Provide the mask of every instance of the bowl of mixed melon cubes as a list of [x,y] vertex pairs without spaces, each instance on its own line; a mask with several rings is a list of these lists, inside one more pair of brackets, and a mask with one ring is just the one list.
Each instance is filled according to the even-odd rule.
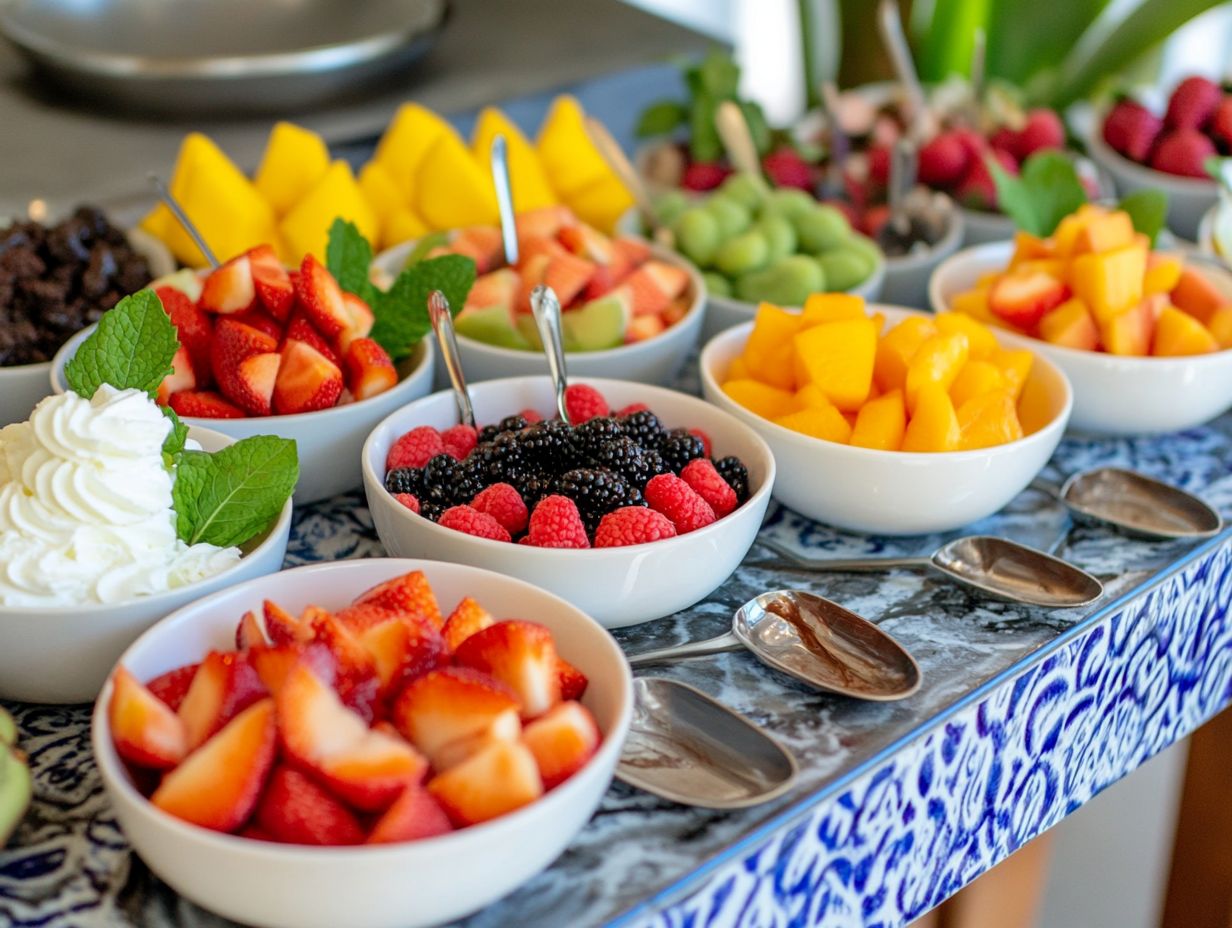
[[1072,383],[1075,399],[1071,426],[1082,431],[1106,434],[1143,434],[1169,432],[1200,425],[1232,407],[1232,274],[1222,265],[1195,254],[1152,250],[1147,236],[1136,232],[1127,212],[1087,204],[1062,220],[1051,237],[1043,239],[1019,232],[1013,240],[966,249],[941,264],[930,283],[930,299],[935,310],[953,310],[1000,328],[1012,344],[1029,347],[1061,368]]
[[704,396],[753,427],[772,448],[779,474],[773,494],[785,505],[813,519],[850,530],[891,535],[950,531],[995,513],[1026,487],[1050,458],[1066,426],[1073,401],[1068,383],[1057,366],[1008,341],[981,323],[959,313],[928,314],[897,307],[870,305],[849,294],[814,294],[800,312],[762,303],[753,321],[719,334],[707,344],[700,359]]

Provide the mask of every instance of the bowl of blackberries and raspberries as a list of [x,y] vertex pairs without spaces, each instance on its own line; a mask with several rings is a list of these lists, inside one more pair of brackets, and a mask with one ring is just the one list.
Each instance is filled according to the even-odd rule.
[[0,426],[24,420],[36,403],[51,392],[50,379],[51,359],[66,339],[96,321],[122,297],[146,285],[154,277],[172,270],[173,260],[163,245],[138,231],[123,231],[96,207],[82,206],[60,221],[46,224],[32,219],[0,220]]
[[365,490],[377,533],[390,555],[452,561],[494,570],[532,582],[570,601],[608,627],[619,627],[666,616],[703,599],[731,574],[754,541],[768,505],[775,467],[768,445],[749,427],[703,400],[666,389],[632,382],[591,378],[570,384],[565,395],[570,425],[556,415],[552,384],[542,376],[490,380],[471,386],[478,429],[459,425],[455,396],[446,390],[414,402],[385,419],[370,435],[362,451]]
[[1124,195],[1142,189],[1159,189],[1168,194],[1168,228],[1188,240],[1195,240],[1202,217],[1218,200],[1218,184],[1207,172],[1208,158],[1232,154],[1232,93],[1206,77],[1191,76],[1176,84],[1163,107],[1126,95],[1116,100],[1093,119],[1087,143],[1093,158],[1112,175],[1119,194]]

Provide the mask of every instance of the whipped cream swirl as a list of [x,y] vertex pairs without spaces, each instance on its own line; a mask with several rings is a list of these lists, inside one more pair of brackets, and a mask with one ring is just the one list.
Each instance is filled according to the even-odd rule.
[[166,468],[161,451],[172,424],[146,393],[102,386],[90,401],[70,392],[41,400],[27,421],[0,428],[0,607],[48,607],[118,603],[180,587],[218,573],[239,561],[240,550],[205,544],[188,545],[177,538],[172,498],[173,474]]

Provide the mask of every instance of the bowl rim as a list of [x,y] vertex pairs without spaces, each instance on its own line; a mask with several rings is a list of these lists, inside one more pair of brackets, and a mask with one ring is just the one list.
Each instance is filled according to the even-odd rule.
[[115,671],[153,635],[169,632],[174,626],[199,621],[222,597],[257,587],[269,577],[257,577],[197,599],[164,617],[129,645],[108,674],[91,714],[91,746],[105,789],[116,789],[161,829],[172,831],[176,838],[203,842],[215,850],[261,857],[269,852],[292,861],[323,861],[340,854],[362,854],[366,858],[393,857],[410,853],[450,850],[451,845],[481,839],[485,834],[498,841],[502,831],[517,832],[530,814],[547,802],[554,806],[567,806],[573,794],[583,789],[581,773],[594,771],[612,752],[619,754],[633,714],[632,674],[623,651],[607,629],[580,608],[542,588],[518,578],[469,565],[423,559],[383,557],[316,562],[280,571],[275,575],[344,572],[376,561],[390,564],[392,571],[430,570],[441,565],[520,587],[565,609],[601,633],[607,653],[605,660],[615,658],[620,680],[616,716],[594,756],[565,783],[545,792],[531,803],[489,821],[418,840],[377,845],[317,846],[268,842],[212,830],[182,820],[154,806],[133,785],[107,736],[109,732],[108,707]]
[[1121,173],[1144,185],[1159,186],[1165,184],[1174,185],[1177,190],[1189,194],[1214,195],[1219,187],[1214,179],[1190,177],[1165,172],[1130,160],[1107,144],[1102,135],[1102,128],[1111,107],[1105,106],[1095,109],[1085,136],[1087,149],[1093,159],[1102,163],[1110,173]]
[[[1043,441],[1054,432],[1066,428],[1074,406],[1074,391],[1068,377],[1058,365],[1036,354],[1034,363],[1042,362],[1065,390],[1061,410],[1039,429],[1016,440],[980,449],[933,452],[914,452],[859,447],[806,435],[787,428],[742,407],[724,393],[713,371],[716,355],[739,337],[746,339],[754,323],[750,321],[716,334],[704,347],[699,358],[700,373],[704,386],[719,398],[720,403],[740,409],[742,414],[755,418],[759,428],[768,427],[776,440],[789,441],[805,450],[823,447],[837,454],[848,454],[857,460],[878,461],[928,461],[957,464],[988,458],[990,454],[1008,453],[1027,444]],[[898,315],[932,317],[931,312],[890,304],[869,304],[868,309],[887,314],[887,321]]]
[[[648,394],[647,405],[653,407],[653,393],[664,393],[709,407],[730,421],[737,433],[743,433],[763,457],[766,475],[755,491],[751,487],[748,499],[729,514],[704,527],[685,534],[635,545],[580,549],[544,548],[466,535],[422,517],[398,503],[384,488],[384,480],[378,478],[373,461],[376,434],[388,426],[389,421],[416,406],[452,392],[444,389],[419,399],[390,414],[373,429],[363,445],[361,465],[366,487],[369,480],[389,498],[380,500],[398,513],[398,518],[413,519],[416,527],[438,537],[456,541],[461,537],[494,552],[515,550],[513,557],[539,558],[549,561],[554,559],[563,563],[575,563],[579,557],[595,560],[621,552],[638,553],[652,547],[657,551],[668,552],[667,546],[717,534],[730,524],[728,520],[771,494],[776,475],[776,462],[772,451],[763,438],[752,428],[727,411],[701,398],[663,387],[609,378],[579,377],[570,379],[570,383],[585,383],[600,388],[609,384],[634,385]],[[479,389],[495,391],[516,382],[538,381],[543,378],[527,375],[478,382],[470,387],[472,393]]]
[[[650,338],[602,350],[565,352],[567,358],[594,360],[617,359],[631,355],[638,350],[657,343],[675,333],[686,330],[688,325],[703,315],[710,296],[700,271],[686,257],[643,238],[648,244],[654,257],[679,267],[688,273],[694,296],[683,316],[675,323]],[[469,337],[459,331],[454,334],[459,344],[475,354],[510,360],[541,356],[542,349],[525,350],[494,345]],[[419,241],[412,239],[387,248],[374,257],[370,267],[375,268],[380,264],[392,262],[409,254]]]
[[[184,423],[209,429],[221,421],[252,422],[300,423],[308,420],[319,421],[332,416],[347,415],[347,411],[363,408],[405,389],[434,361],[434,350],[431,339],[424,335],[404,362],[395,362],[395,370],[399,363],[414,363],[405,375],[401,375],[397,383],[387,390],[373,396],[324,409],[286,415],[250,416],[229,420],[189,416],[181,417]],[[68,391],[67,383],[62,383],[62,371],[88,333],[93,331],[98,323],[93,323],[64,342],[50,363],[50,378],[53,394],[58,395]],[[68,353],[70,345],[73,351]]]
[[887,275],[915,271],[927,266],[931,262],[939,262],[960,250],[966,230],[966,215],[968,211],[965,207],[961,207],[947,192],[932,190],[933,195],[943,197],[949,203],[948,212],[950,217],[945,234],[934,243],[929,244],[924,251],[896,256],[887,255],[882,251]]
[[[195,591],[206,584],[212,584],[240,569],[247,560],[272,544],[277,544],[280,537],[289,534],[293,508],[292,497],[288,496],[277,517],[265,530],[265,538],[247,553],[243,553],[236,563],[219,572],[179,587],[150,595],[133,598],[114,603],[90,603],[65,606],[44,606],[40,605],[16,607],[0,605],[0,621],[19,618],[24,615],[33,614],[43,616],[66,612],[90,612],[96,614],[106,611],[131,608],[137,605],[156,604],[171,598],[178,598]],[[190,428],[189,437],[199,436],[203,431],[220,442],[221,447],[226,448],[238,441],[234,437],[213,429],[192,424]]]
[[[994,326],[989,327],[999,336],[1004,335],[1014,343],[1026,347],[1040,346],[1042,355],[1054,354],[1068,362],[1101,364],[1159,370],[1168,365],[1184,365],[1219,366],[1232,359],[1232,347],[1204,354],[1178,356],[1130,355],[1115,355],[1102,351],[1090,351],[1053,344],[1025,334],[1013,332]],[[952,311],[941,289],[941,280],[946,272],[956,273],[977,260],[989,259],[1004,252],[1007,256],[1013,244],[1010,240],[978,244],[962,249],[940,263],[929,280],[929,302],[933,313]],[[1210,263],[1211,268],[1227,275],[1229,288],[1232,288],[1232,271]],[[1183,249],[1159,249],[1161,253],[1178,254],[1183,258],[1189,257]]]

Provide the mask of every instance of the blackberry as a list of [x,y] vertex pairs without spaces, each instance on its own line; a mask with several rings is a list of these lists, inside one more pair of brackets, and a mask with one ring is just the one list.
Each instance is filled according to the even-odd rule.
[[479,442],[494,441],[498,436],[507,432],[519,432],[529,426],[527,420],[520,414],[506,417],[496,424],[485,426],[479,433],[478,438]]
[[572,439],[572,429],[561,420],[555,419],[534,424],[517,435],[517,442],[521,455],[526,464],[543,472],[557,474],[573,468],[578,463]]
[[[463,464],[447,454],[440,454],[430,459],[423,468],[423,492],[419,497],[422,509],[423,503],[434,503],[444,508],[461,501],[459,497],[477,483],[465,474]],[[463,501],[468,502],[473,497],[473,493]]]
[[748,470],[740,459],[733,455],[714,461],[715,469],[732,488],[735,492],[739,503],[743,504],[749,496]]
[[637,488],[643,488],[652,477],[666,471],[666,466],[657,451],[644,449],[629,437],[621,437],[604,443],[590,455],[591,462],[596,466],[616,472]]
[[566,472],[554,481],[553,492],[566,496],[574,501],[588,532],[593,533],[603,515],[621,507],[647,505],[639,490],[614,471],[598,468],[580,468]]
[[664,435],[664,430],[656,415],[648,410],[642,410],[617,419],[624,434],[642,447],[648,449],[657,449]]
[[572,437],[574,447],[581,458],[586,459],[591,458],[603,444],[621,437],[623,433],[620,425],[614,418],[605,416],[592,418],[574,428]]
[[658,450],[664,462],[671,471],[678,474],[691,460],[705,457],[705,448],[702,440],[698,437],[681,428],[672,430],[667,432]]
[[395,469],[387,473],[385,480],[385,487],[390,494],[409,493],[418,497],[422,494],[423,486],[423,469],[408,467]]
[[478,444],[465,461],[466,471],[486,485],[496,482],[514,482],[508,478],[515,470],[523,465],[520,442],[516,433],[502,433],[495,440]]
[[421,501],[420,506],[420,515],[428,519],[433,522],[438,522],[441,515],[449,507],[438,503],[426,503]]
[[545,497],[554,493],[554,478],[546,475],[527,476],[521,483],[515,485],[528,508],[532,509]]

